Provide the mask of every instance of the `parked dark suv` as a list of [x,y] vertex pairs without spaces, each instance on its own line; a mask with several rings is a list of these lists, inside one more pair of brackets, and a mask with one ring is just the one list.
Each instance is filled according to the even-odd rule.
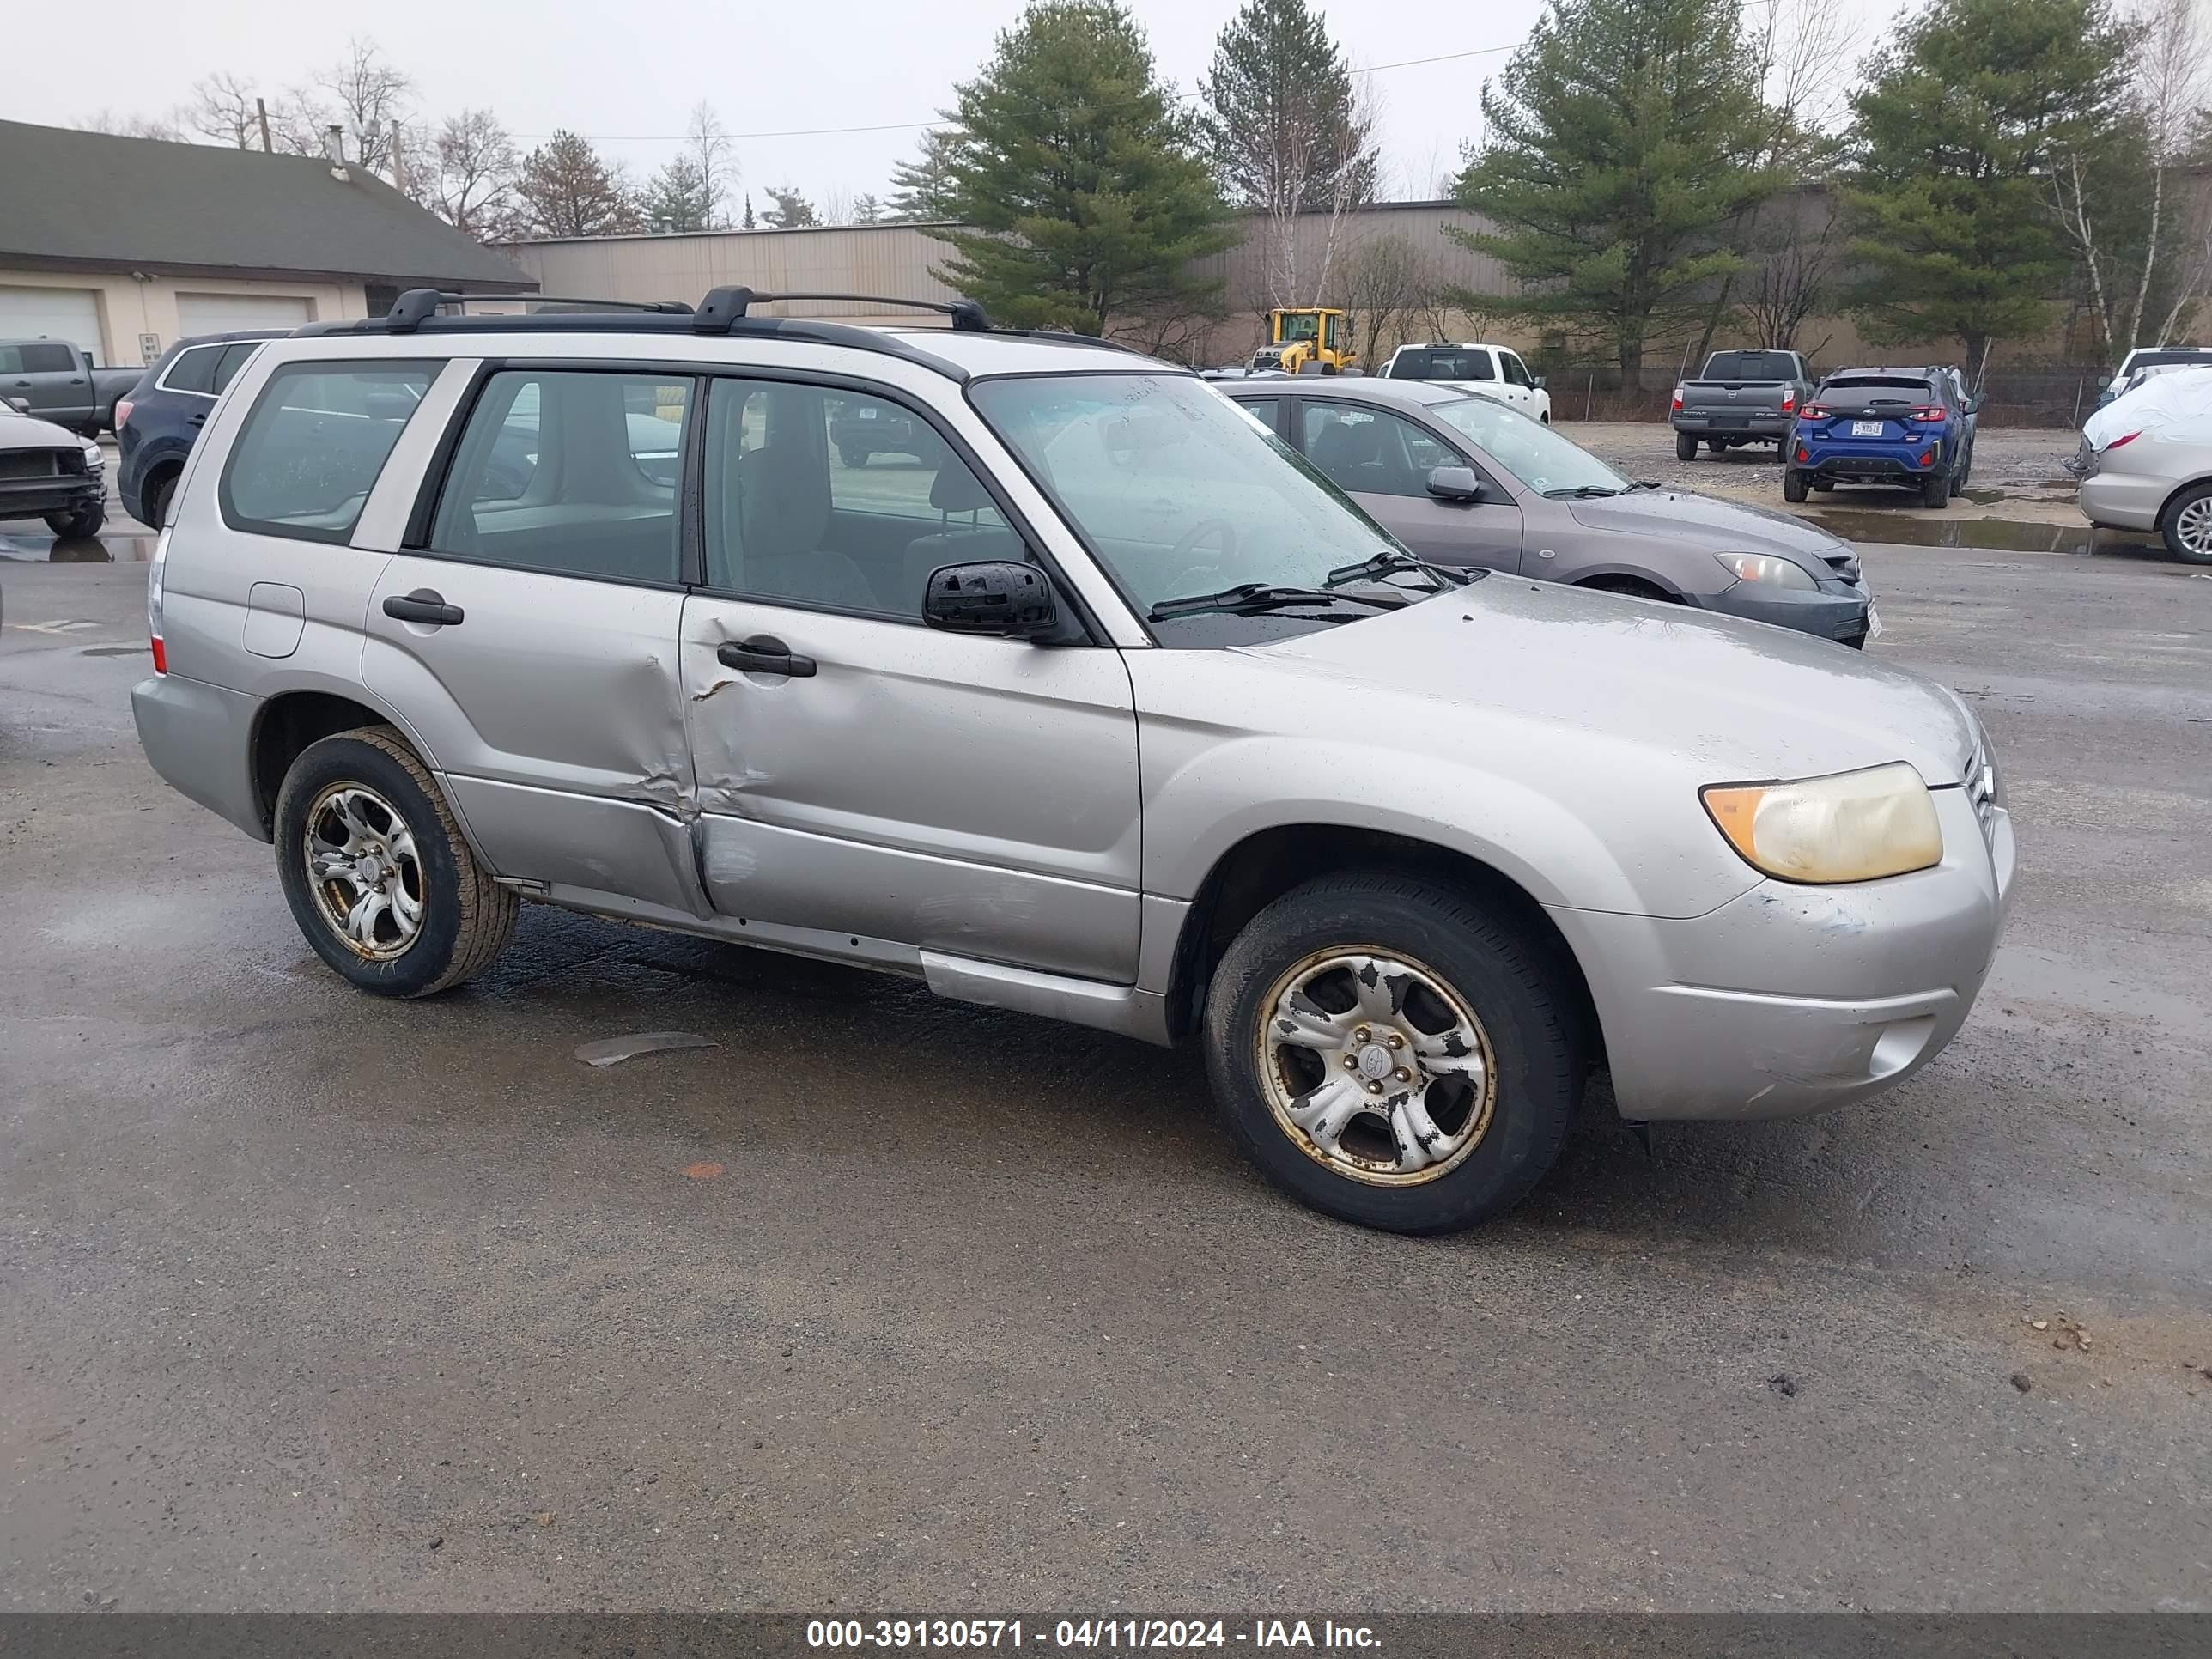
[[149,368],[116,407],[115,422],[119,453],[118,486],[125,511],[141,522],[160,529],[173,489],[209,411],[237,371],[266,340],[281,337],[284,331],[260,329],[181,340]]

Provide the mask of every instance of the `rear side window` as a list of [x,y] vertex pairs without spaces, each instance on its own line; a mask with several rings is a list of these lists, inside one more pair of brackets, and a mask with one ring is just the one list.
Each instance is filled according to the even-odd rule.
[[250,341],[238,343],[222,349],[216,362],[210,389],[212,392],[219,394],[225,389],[239,370],[260,347],[261,342]]
[[232,448],[221,483],[220,500],[225,521],[234,529],[337,544],[347,542],[386,460],[438,369],[435,362],[413,361],[286,364],[270,375]]
[[74,348],[65,343],[48,342],[24,343],[21,348],[21,370],[26,373],[68,373],[79,370],[82,367]]
[[214,379],[222,352],[222,346],[210,345],[191,348],[181,353],[162,379],[167,389],[210,396],[215,390]]
[[586,371],[502,371],[487,380],[465,425],[433,521],[428,551],[521,568],[635,583],[668,584],[679,580],[678,497],[684,434],[695,398],[694,383],[680,378]]

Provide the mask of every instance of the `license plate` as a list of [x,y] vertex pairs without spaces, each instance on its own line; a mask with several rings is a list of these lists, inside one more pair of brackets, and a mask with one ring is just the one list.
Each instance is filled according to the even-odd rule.
[[1868,614],[1868,629],[1866,637],[1869,642],[1881,637],[1883,629],[1875,607],[1869,604]]
[[1880,437],[1885,433],[1886,422],[1880,421],[1853,421],[1851,427],[1851,435],[1857,437]]

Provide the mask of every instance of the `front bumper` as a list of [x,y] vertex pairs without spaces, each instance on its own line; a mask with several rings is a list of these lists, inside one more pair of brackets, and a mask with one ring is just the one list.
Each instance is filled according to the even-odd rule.
[[1777,410],[1739,410],[1705,409],[1686,409],[1671,415],[1670,424],[1679,432],[1703,436],[1724,437],[1752,437],[1770,441],[1787,437],[1794,423],[1794,416]]
[[2170,480],[2124,472],[2099,471],[2081,481],[2077,496],[2077,507],[2092,525],[2140,532],[2156,531],[2162,506],[2174,487]]
[[1769,584],[1738,581],[1717,593],[1686,596],[1692,603],[1709,611],[1776,624],[1850,644],[1863,644],[1869,631],[1872,604],[1865,584],[1826,580],[1816,591],[1782,589]]
[[1903,1080],[1942,1050],[1964,1023],[1992,961],[2009,899],[2016,855],[2008,813],[1990,806],[1986,828],[1961,787],[1934,791],[1946,849],[1941,864],[1912,874],[1851,885],[1810,887],[1766,880],[1706,916],[1670,920],[1546,907],[1583,966],[1601,1022],[1620,1115],[1629,1120],[1778,1118],[1838,1106]]
[[0,481],[0,520],[40,518],[49,514],[82,512],[101,504],[105,499],[105,473],[64,475],[40,479]]

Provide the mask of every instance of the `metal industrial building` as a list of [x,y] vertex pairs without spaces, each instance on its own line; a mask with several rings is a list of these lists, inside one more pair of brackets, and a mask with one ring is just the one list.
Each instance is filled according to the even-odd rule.
[[507,258],[452,228],[364,169],[329,161],[0,121],[0,337],[50,337],[75,343],[103,365],[150,362],[178,338],[247,327],[283,327],[382,312],[402,288],[418,285],[526,293],[535,284]]

